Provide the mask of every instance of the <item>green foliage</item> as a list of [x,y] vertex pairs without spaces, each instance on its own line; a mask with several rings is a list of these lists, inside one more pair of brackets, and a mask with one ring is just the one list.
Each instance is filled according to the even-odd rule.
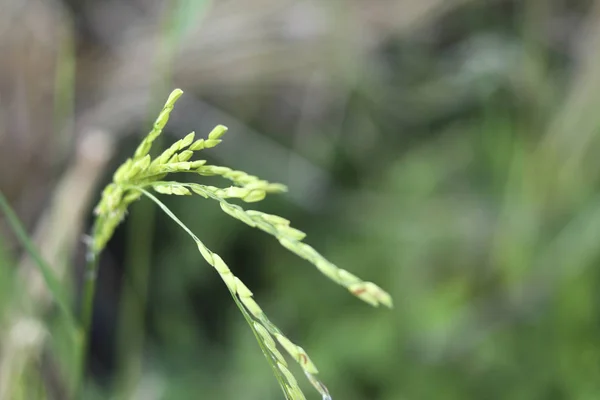
[[53,269],[40,254],[22,224],[2,193],[0,191],[0,209],[5,216],[12,230],[37,269],[59,311],[59,318],[47,326],[45,320],[38,315],[39,304],[30,304],[31,300],[26,296],[31,292],[22,293],[21,281],[16,277],[8,262],[5,262],[6,255],[0,246],[0,281],[2,282],[0,302],[0,324],[5,325],[1,338],[3,355],[0,367],[1,376],[0,383],[0,398],[8,397],[18,399],[25,399],[37,396],[45,389],[38,371],[35,367],[35,354],[47,339],[51,339],[53,346],[59,356],[57,360],[63,371],[69,371],[64,384],[71,385],[75,383],[78,365],[75,360],[82,354],[75,354],[72,349],[81,350],[82,330],[69,304],[67,287],[56,275]]
[[76,325],[74,318],[63,289],[59,280],[50,266],[46,262],[40,254],[26,232],[24,228],[2,193],[0,191],[0,208],[20,241],[27,252],[34,260],[34,264],[38,269],[60,310],[63,316],[74,326]]

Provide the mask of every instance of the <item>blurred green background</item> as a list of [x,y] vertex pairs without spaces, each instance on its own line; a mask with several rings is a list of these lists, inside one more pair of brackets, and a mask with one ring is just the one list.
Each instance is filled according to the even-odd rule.
[[[193,198],[164,198],[165,202],[254,291],[257,300],[275,323],[310,354],[335,400],[458,399],[600,399],[600,186],[600,1],[369,0],[85,1],[2,0],[0,8],[0,186],[77,304],[84,259],[82,239],[92,223],[92,208],[116,167],[132,153],[173,87],[184,89],[161,143],[165,147],[194,129],[203,138],[216,123],[230,128],[221,145],[204,153],[211,161],[289,185],[289,194],[270,197],[256,206],[260,211],[281,215],[308,234],[306,241],[337,265],[388,290],[395,300],[394,310],[370,308],[324,278],[312,266],[280,247],[276,240],[225,215],[214,202]],[[217,274],[202,260],[192,241],[148,200],[136,203],[102,256],[85,393],[89,399],[277,399],[284,398],[259,348]],[[57,366],[70,350],[59,319],[3,217],[0,244],[0,360],[6,360],[29,339],[11,325],[16,315],[44,315],[38,331],[47,333],[30,361],[13,371],[0,361],[0,384],[16,386],[23,399],[64,398],[64,374]],[[299,378],[309,400],[320,397]]]

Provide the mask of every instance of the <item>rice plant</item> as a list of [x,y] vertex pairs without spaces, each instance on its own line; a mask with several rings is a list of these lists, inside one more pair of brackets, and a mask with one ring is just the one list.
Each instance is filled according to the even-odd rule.
[[[285,192],[287,188],[283,184],[269,182],[244,172],[221,166],[207,164],[205,160],[192,160],[196,153],[217,146],[228,129],[220,124],[210,132],[207,138],[195,139],[195,132],[190,133],[153,158],[150,153],[153,143],[163,130],[176,101],[184,93],[176,88],[170,95],[149,133],[138,146],[132,158],[128,159],[116,170],[112,182],[104,189],[100,201],[94,209],[96,217],[88,243],[88,259],[84,292],[82,318],[84,331],[89,331],[99,255],[111,238],[116,228],[126,216],[129,205],[145,196],[154,202],[192,238],[205,261],[213,266],[224,282],[255,336],[277,379],[287,399],[301,399],[305,398],[280,349],[284,349],[300,366],[311,383],[324,399],[332,399],[326,387],[317,377],[319,371],[304,349],[294,343],[271,321],[253,298],[252,292],[240,279],[236,277],[222,258],[211,250],[172,212],[154,194],[185,196],[196,195],[209,200],[217,201],[224,212],[241,222],[270,234],[286,249],[310,262],[322,273],[360,299],[374,306],[382,305],[392,308],[391,296],[374,283],[364,281],[347,271],[338,267],[326,259],[311,246],[303,242],[305,234],[290,226],[290,221],[278,216],[254,210],[247,210],[229,201],[234,198],[247,203],[259,202],[267,195]],[[185,173],[206,176],[218,176],[230,181],[231,186],[219,187],[190,182],[166,180],[169,175]]]

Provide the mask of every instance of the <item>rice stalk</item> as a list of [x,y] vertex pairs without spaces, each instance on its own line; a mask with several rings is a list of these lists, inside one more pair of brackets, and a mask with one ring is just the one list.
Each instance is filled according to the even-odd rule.
[[[213,266],[224,282],[255,336],[277,379],[287,399],[296,400],[305,398],[280,349],[284,349],[300,366],[310,382],[321,395],[324,400],[331,399],[326,386],[317,379],[318,370],[304,349],[291,341],[266,315],[254,299],[251,291],[239,278],[235,276],[221,257],[209,249],[194,233],[149,190],[160,194],[186,196],[195,194],[218,202],[224,212],[250,226],[261,230],[275,237],[283,247],[311,263],[322,273],[360,299],[374,306],[381,304],[391,308],[393,303],[390,295],[374,283],[365,281],[330,262],[312,247],[302,241],[306,234],[290,226],[290,222],[282,217],[254,210],[247,210],[226,200],[239,199],[247,203],[258,202],[269,194],[286,192],[287,188],[283,184],[269,182],[247,173],[222,166],[207,165],[205,160],[191,160],[195,153],[217,146],[228,129],[220,124],[212,130],[207,137],[196,140],[194,131],[176,142],[153,159],[150,154],[153,143],[165,127],[175,103],[183,93],[179,88],[172,92],[150,131],[137,148],[133,157],[125,161],[115,172],[112,183],[104,189],[101,199],[95,208],[96,218],[88,245],[88,277],[85,288],[83,314],[84,328],[89,329],[98,257],[127,213],[128,206],[144,195],[153,201],[193,239],[206,262]],[[195,183],[163,180],[172,173],[191,173],[203,176],[220,176],[234,184],[223,188]]]

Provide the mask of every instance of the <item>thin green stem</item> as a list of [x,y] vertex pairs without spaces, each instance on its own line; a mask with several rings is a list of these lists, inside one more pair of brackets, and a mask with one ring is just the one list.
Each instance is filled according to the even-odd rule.
[[77,356],[78,360],[76,367],[77,378],[75,382],[76,388],[75,393],[77,398],[81,398],[82,392],[84,385],[87,355],[92,318],[97,275],[98,269],[99,255],[94,245],[93,239],[87,242],[86,264],[84,274],[81,309],[80,313],[80,317],[82,328],[82,333]]
[[90,329],[93,312],[93,305],[94,299],[98,265],[98,255],[92,249],[88,250],[84,280],[83,302],[82,304],[81,319],[84,333],[88,334]]

